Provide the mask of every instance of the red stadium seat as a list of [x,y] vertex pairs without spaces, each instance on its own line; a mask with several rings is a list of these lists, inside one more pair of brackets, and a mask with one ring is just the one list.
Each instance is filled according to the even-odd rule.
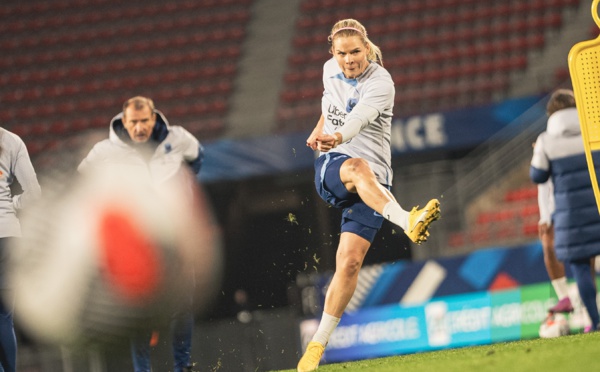
[[30,135],[32,126],[30,125],[18,125],[14,127],[9,129],[11,131],[16,134],[22,138],[24,138],[29,135]]
[[523,225],[522,229],[522,233],[526,236],[537,237],[538,235],[538,223],[536,222],[532,222],[527,224]]
[[527,219],[530,217],[534,217],[538,218],[539,216],[539,208],[537,202],[534,204],[525,205],[520,211],[520,215],[523,219]]
[[54,122],[50,124],[49,128],[49,132],[54,135],[62,135],[68,131],[69,127],[68,122],[64,120],[60,120]]
[[494,233],[494,235],[495,239],[502,240],[513,238],[517,235],[517,231],[513,225],[509,224],[510,225],[505,225],[499,226]]
[[476,244],[480,244],[489,241],[491,235],[489,229],[483,228],[480,229],[475,231],[471,231],[469,235],[470,240],[474,243]]
[[537,187],[533,186],[534,187],[519,188],[511,190],[505,193],[504,200],[507,202],[513,202],[517,201],[518,202],[530,200],[537,200]]
[[26,146],[28,150],[30,156],[33,157],[40,153],[43,150],[44,146],[44,142],[40,140],[31,140],[27,141]]
[[564,67],[558,67],[555,71],[554,76],[556,85],[558,86],[568,81],[570,81],[570,73],[568,69],[569,68],[562,66]]
[[449,246],[454,248],[463,246],[467,243],[464,235],[460,232],[455,232],[450,235],[450,236],[448,240],[448,244]]

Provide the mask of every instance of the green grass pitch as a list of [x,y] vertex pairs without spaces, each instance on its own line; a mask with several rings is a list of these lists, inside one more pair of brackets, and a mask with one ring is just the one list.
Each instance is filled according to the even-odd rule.
[[[549,339],[535,339],[436,351],[343,363],[320,365],[318,372],[351,371],[388,372],[400,371],[421,372],[441,371],[446,372],[461,372],[474,371],[478,372],[495,371],[511,372],[526,371],[586,371],[600,370],[600,332],[585,334],[578,334]],[[292,372],[296,369],[286,371]]]

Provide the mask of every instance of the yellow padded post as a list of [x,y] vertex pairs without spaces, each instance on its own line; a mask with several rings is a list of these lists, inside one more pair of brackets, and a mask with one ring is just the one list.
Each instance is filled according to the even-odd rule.
[[[568,58],[568,65],[572,82],[582,134],[587,162],[597,206],[600,214],[600,192],[592,155],[592,151],[600,150],[600,35],[596,39],[579,42],[571,48]],[[591,8],[592,16],[596,25],[600,28],[600,18],[598,14],[598,7],[600,0],[593,0]]]

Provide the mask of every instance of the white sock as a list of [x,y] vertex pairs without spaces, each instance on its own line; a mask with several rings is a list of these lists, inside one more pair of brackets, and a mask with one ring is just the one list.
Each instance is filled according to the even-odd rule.
[[410,213],[402,208],[398,203],[394,201],[389,201],[384,207],[382,216],[386,219],[400,227],[405,231],[408,227],[408,220]]
[[329,340],[331,334],[335,329],[339,323],[341,318],[335,317],[323,312],[320,324],[319,325],[317,331],[313,337],[312,340],[320,343],[324,346],[326,346]]
[[551,281],[553,287],[556,293],[559,300],[560,300],[568,296],[568,287],[567,278],[565,277],[560,277],[562,278],[555,279]]

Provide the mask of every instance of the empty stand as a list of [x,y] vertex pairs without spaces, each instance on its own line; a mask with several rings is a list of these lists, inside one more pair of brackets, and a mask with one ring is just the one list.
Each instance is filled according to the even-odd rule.
[[[10,129],[37,124],[41,115],[47,124],[64,121],[81,123],[107,121],[118,109],[122,100],[134,94],[152,95],[173,124],[193,125],[198,135],[207,139],[219,136],[225,124],[222,115],[226,114],[251,13],[252,0],[177,0],[166,2],[151,0],[143,5],[112,0],[58,0],[25,2],[9,1],[0,8],[0,101],[9,106],[0,116],[4,126]],[[496,2],[484,2],[473,0],[443,0],[432,2],[418,0],[363,2],[347,0],[301,0],[294,37],[277,109],[278,128],[281,132],[311,129],[319,115],[322,65],[329,58],[327,36],[333,23],[344,17],[356,17],[365,24],[373,41],[383,48],[384,64],[396,82],[395,116],[402,117],[438,110],[458,108],[505,98],[509,89],[510,75],[528,68],[528,51],[542,49],[546,43],[547,31],[561,27],[563,10],[580,5],[580,0],[544,0]],[[91,124],[68,126],[71,130],[94,128]],[[57,131],[49,130],[42,135],[50,137]],[[564,71],[557,71],[557,79],[565,77]],[[207,122],[206,130],[200,130],[202,122]],[[589,32],[598,35],[595,25]]]
[[34,157],[45,150],[57,148],[71,136],[88,129],[105,128],[127,97],[140,94],[152,97],[172,124],[185,126],[202,140],[216,138],[223,133],[228,102],[236,74],[253,0],[176,0],[167,2],[149,1],[143,5],[112,0],[59,0],[50,2],[9,2],[0,9],[0,46],[3,57],[0,61],[0,101],[7,105],[0,118],[6,128],[21,134]]
[[[433,2],[414,0],[398,2],[377,2],[373,3],[345,1],[340,13],[340,1],[318,0],[302,0],[293,45],[295,51],[288,61],[288,68],[280,98],[279,127],[282,131],[311,129],[314,120],[306,120],[319,114],[318,97],[304,93],[307,86],[321,87],[322,64],[329,58],[327,39],[331,26],[338,20],[347,16],[359,19],[365,26],[373,42],[382,48],[384,64],[396,82],[396,99],[394,113],[398,118],[443,109],[451,109],[505,98],[509,88],[509,77],[528,67],[528,51],[544,48],[546,31],[560,28],[562,24],[562,13],[565,8],[579,6],[578,0],[483,2],[471,0],[448,0]],[[302,107],[313,106],[316,111],[305,116],[289,117],[295,106]],[[448,86],[457,87],[450,90]]]
[[455,247],[490,245],[506,243],[514,239],[524,240],[528,238],[535,239],[538,235],[539,209],[537,198],[537,186],[532,184],[511,189],[506,192],[499,203],[478,213],[474,222],[468,230],[454,232],[449,235],[447,243],[450,248]]

